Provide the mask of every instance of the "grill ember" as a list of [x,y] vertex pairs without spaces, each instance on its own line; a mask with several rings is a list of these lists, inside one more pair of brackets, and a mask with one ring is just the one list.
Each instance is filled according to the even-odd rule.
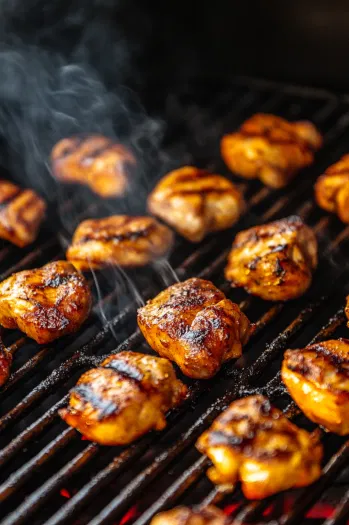
[[[346,261],[349,249],[349,228],[317,206],[313,197],[313,185],[318,175],[349,150],[349,100],[324,93],[240,79],[235,81],[224,96],[220,95],[206,113],[207,129],[193,129],[172,148],[183,152],[183,139],[191,155],[190,164],[205,166],[223,175],[227,173],[217,154],[220,136],[235,129],[247,118],[258,111],[271,112],[291,120],[307,119],[319,127],[324,136],[324,144],[313,165],[305,170],[285,189],[275,192],[254,181],[241,183],[247,205],[244,213],[233,230],[217,234],[194,246],[178,238],[170,262],[181,281],[194,276],[213,281],[232,301],[237,303],[256,327],[241,357],[235,362],[226,363],[216,377],[208,381],[187,380],[190,399],[169,415],[167,428],[160,434],[150,433],[127,448],[100,447],[66,426],[58,415],[58,410],[67,405],[68,393],[82,373],[100,362],[102,356],[122,350],[150,351],[136,326],[136,301],[131,301],[103,326],[97,314],[101,304],[110,304],[118,295],[119,287],[109,293],[102,278],[92,314],[80,332],[43,348],[15,332],[4,333],[4,343],[13,356],[11,377],[1,390],[0,441],[0,513],[2,525],[18,525],[22,523],[78,524],[148,523],[157,512],[179,505],[213,504],[225,509],[239,523],[253,522],[290,524],[320,522],[329,525],[345,523],[349,513],[349,473],[346,469],[349,457],[349,445],[344,438],[321,431],[325,451],[323,476],[312,487],[280,494],[258,503],[245,500],[239,488],[230,494],[224,494],[213,487],[204,474],[211,465],[206,457],[199,455],[194,446],[196,439],[234,399],[248,394],[263,393],[299,425],[309,430],[316,428],[294,406],[281,384],[279,372],[284,351],[289,348],[300,348],[321,340],[348,336],[343,307],[348,288],[349,267]],[[298,214],[312,227],[319,241],[319,266],[314,275],[313,284],[303,298],[286,304],[265,302],[240,290],[232,290],[224,278],[223,271],[234,233],[254,225],[290,215]],[[3,279],[15,271],[38,266],[63,256],[58,236],[43,231],[32,248],[19,249],[7,246],[0,251],[0,269]],[[157,263],[150,268],[128,273],[146,300],[174,281],[166,265]],[[118,350],[110,331],[122,335]]]

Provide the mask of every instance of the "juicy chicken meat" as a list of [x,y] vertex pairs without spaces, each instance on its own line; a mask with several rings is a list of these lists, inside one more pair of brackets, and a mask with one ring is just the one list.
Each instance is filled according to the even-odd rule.
[[239,357],[242,352],[242,346],[247,343],[251,332],[251,323],[237,305],[226,298],[224,294],[209,281],[196,278],[191,278],[184,282],[178,283],[169,287],[153,299],[148,301],[146,305],[138,310],[138,324],[144,336],[151,347],[161,355],[177,363],[183,373],[190,377],[203,379],[212,377],[218,372],[223,362]]
[[237,132],[225,135],[221,142],[221,153],[224,161],[231,171],[247,179],[254,179],[259,178],[264,184],[273,188],[280,188],[285,186],[294,178],[298,171],[312,163],[314,159],[314,152],[322,146],[322,138],[319,132],[311,122],[306,121],[290,122],[280,117],[268,114],[256,114],[244,122]]
[[162,512],[156,515],[151,522],[151,525],[230,525],[232,521],[222,510],[211,505],[204,508],[198,508],[196,509],[183,506],[172,509],[168,511]]
[[343,435],[349,434],[349,340],[341,339],[337,340],[331,340],[311,345],[303,349],[289,350],[285,352],[282,368],[282,378],[291,396],[307,417],[313,421],[324,426],[331,431]]
[[124,351],[106,358],[98,368],[91,369],[82,375],[78,382],[76,387],[72,389],[68,408],[60,410],[61,417],[70,425],[75,428],[89,439],[103,445],[125,445],[135,440],[152,429],[161,430],[165,428],[166,422],[165,416],[167,411],[177,406],[185,399],[187,392],[186,386],[177,379],[172,365],[168,360],[133,352]]
[[83,271],[102,268],[108,265],[119,265],[125,267],[146,265],[153,260],[166,254],[173,242],[173,233],[167,227],[150,217],[133,217],[122,215],[117,215],[106,218],[87,220],[79,225],[73,237],[72,243],[67,252],[67,259],[73,263],[75,267]]
[[314,233],[299,217],[293,216],[281,220],[248,229],[239,233],[234,240],[225,271],[226,278],[235,287],[242,287],[250,293],[266,300],[277,301],[285,301],[299,297],[307,290],[311,283],[313,273],[317,265],[317,241]]
[[40,225],[44,217],[46,209],[46,205],[43,199],[33,191],[29,189],[23,189],[8,181],[4,180],[0,180],[0,238],[7,240],[20,247],[24,247],[32,243],[37,237]]
[[213,464],[207,473],[212,482],[219,485],[233,486],[240,480],[245,496],[250,499],[261,499],[281,491],[296,487],[301,487],[311,484],[321,475],[322,446],[317,433],[311,434],[293,424],[276,408],[271,405],[268,399],[260,395],[255,395],[235,401],[217,418],[209,429],[201,435],[196,444],[199,451],[209,457]]
[[187,166],[171,172],[160,181],[148,198],[148,207],[151,213],[159,217],[173,227],[184,237],[192,242],[200,242],[209,233],[229,228],[237,221],[244,207],[244,203],[242,195],[235,185],[227,179],[219,175],[211,174],[206,171],[193,167]]
[[65,182],[78,183],[89,186],[91,190],[104,198],[108,198],[123,195],[128,187],[130,172],[136,163],[135,156],[124,146],[114,142],[110,139],[106,137],[98,135],[88,135],[86,136],[76,136],[64,139],[57,143],[53,149],[51,155],[51,162],[53,174],[56,178]]
[[46,344],[60,337],[78,330],[87,317],[90,311],[92,300],[90,289],[84,277],[76,270],[72,264],[66,261],[58,261],[47,264],[41,268],[22,271],[14,274],[0,284],[0,323],[3,327],[11,329],[19,329],[39,343]]
[[315,185],[315,197],[318,205],[327,211],[337,214],[340,219],[345,223],[349,223],[349,154],[345,154],[339,161],[328,168],[322,176],[320,176]]
[[0,387],[5,384],[9,377],[11,369],[12,361],[12,355],[5,347],[2,341],[0,341]]

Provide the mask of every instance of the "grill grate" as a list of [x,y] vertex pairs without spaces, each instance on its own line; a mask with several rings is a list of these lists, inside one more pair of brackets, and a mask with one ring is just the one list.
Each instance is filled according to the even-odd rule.
[[[323,434],[327,462],[321,479],[311,488],[281,494],[262,502],[247,502],[238,490],[228,496],[215,490],[204,475],[209,462],[192,447],[197,437],[234,398],[258,391],[266,392],[272,400],[305,427],[314,428],[296,409],[281,386],[279,370],[283,351],[290,345],[303,346],[309,342],[346,334],[343,306],[347,288],[348,266],[345,261],[349,245],[349,229],[317,208],[312,197],[312,186],[316,176],[346,151],[349,135],[349,101],[331,94],[246,79],[236,79],[227,93],[217,96],[205,111],[185,110],[186,136],[170,147],[182,162],[189,162],[226,172],[219,160],[217,138],[257,111],[269,111],[288,118],[307,118],[317,124],[325,135],[325,145],[318,155],[316,163],[285,190],[273,192],[257,183],[242,184],[249,207],[235,229],[209,238],[195,249],[182,240],[178,240],[171,263],[180,279],[196,275],[210,279],[243,308],[257,328],[241,359],[225,365],[217,378],[206,382],[191,381],[189,402],[169,416],[167,429],[161,434],[149,434],[128,448],[104,448],[81,439],[77,432],[65,426],[57,416],[57,410],[67,402],[68,391],[82,372],[118,346],[112,333],[119,339],[118,349],[149,351],[135,324],[136,297],[130,297],[130,301],[103,326],[97,314],[102,304],[111,305],[120,294],[120,282],[112,291],[102,282],[91,319],[76,337],[68,337],[49,348],[42,349],[19,334],[5,334],[5,342],[15,354],[13,375],[1,391],[0,444],[0,513],[2,525],[77,523],[95,525],[119,522],[124,513],[139,525],[145,525],[156,512],[180,503],[199,504],[212,502],[229,508],[237,523],[249,522],[290,524],[312,522],[310,510],[335,486],[336,496],[332,513],[316,521],[330,525],[345,523],[349,513],[349,479],[336,483],[349,460],[349,442],[336,436]],[[234,233],[249,226],[291,214],[298,213],[317,231],[321,257],[313,286],[305,297],[288,304],[270,304],[248,296],[241,291],[231,291],[224,281],[222,271]],[[0,252],[0,270],[3,278],[15,271],[62,257],[58,233],[54,238],[44,231],[32,251],[22,251],[6,246]],[[130,274],[146,300],[174,279],[165,263],[158,263],[143,276]],[[180,135],[183,131],[183,122],[174,122],[173,127]],[[72,197],[63,204],[67,210],[75,205]],[[84,215],[93,215],[95,204]],[[8,260],[14,261],[10,270]],[[292,498],[292,506],[285,505]]]

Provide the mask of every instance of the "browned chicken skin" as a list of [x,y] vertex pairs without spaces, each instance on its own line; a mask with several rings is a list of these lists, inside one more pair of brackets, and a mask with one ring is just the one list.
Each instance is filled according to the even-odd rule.
[[285,352],[282,368],[282,378],[291,396],[308,418],[332,431],[341,435],[349,434],[349,340],[342,339],[338,340],[331,340],[311,345],[303,349],[289,350]]
[[223,511],[211,505],[207,507],[198,509],[181,506],[158,514],[151,520],[151,525],[228,525],[232,524],[232,519],[225,515]]
[[73,263],[75,267],[83,271],[102,268],[107,265],[134,266],[144,266],[153,260],[166,254],[172,245],[173,237],[171,230],[151,217],[133,217],[122,215],[116,215],[107,218],[86,220],[79,225],[73,237],[72,243],[67,252],[67,259]]
[[10,374],[12,362],[12,355],[5,347],[2,341],[0,339],[0,387],[4,385],[8,379]]
[[213,483],[220,485],[233,485],[241,480],[243,493],[250,499],[262,499],[280,491],[308,485],[316,480],[321,473],[322,446],[316,433],[311,434],[293,424],[277,409],[272,407],[268,399],[260,395],[246,397],[234,402],[217,418],[209,429],[201,435],[196,445],[199,451],[210,458],[214,466],[209,469],[207,474]]
[[45,201],[33,191],[29,189],[22,189],[14,184],[5,180],[0,180],[0,238],[7,240],[20,247],[24,247],[32,243],[37,237],[40,225],[45,215],[46,207]]
[[88,438],[103,445],[122,445],[130,443],[152,429],[161,430],[166,426],[165,413],[180,404],[187,395],[187,387],[177,379],[172,365],[168,360],[138,353],[125,351],[118,354],[109,356],[98,368],[91,369],[82,375],[76,386],[71,392],[69,407],[60,411],[60,415],[67,423],[81,432]]
[[311,229],[298,217],[293,216],[281,220],[248,229],[239,233],[234,240],[225,271],[226,280],[231,281],[232,286],[245,288],[246,291],[263,299],[274,301],[285,301],[299,297],[307,290],[311,283],[313,273],[317,265],[317,240]]
[[96,193],[105,198],[115,197],[123,194],[127,188],[130,169],[136,164],[135,156],[123,145],[115,143],[110,139],[100,135],[89,135],[87,136],[77,136],[64,139],[57,143],[53,149],[51,155],[51,161],[53,174],[56,178],[65,182],[71,182],[83,184],[88,186]]
[[186,166],[171,172],[160,181],[148,198],[148,208],[151,213],[159,217],[174,228],[184,237],[193,242],[200,242],[209,233],[229,228],[237,221],[244,207],[243,197],[237,187],[227,179],[219,175],[209,173],[195,167]]
[[242,346],[247,343],[251,332],[251,323],[237,305],[226,298],[224,294],[209,281],[193,278],[169,287],[138,310],[138,324],[144,336],[151,347],[162,356],[176,362],[184,374],[190,377],[205,379],[214,376],[219,370],[223,362],[239,357],[242,352]]
[[236,174],[248,179],[254,179],[259,178],[264,184],[273,188],[280,188],[286,185],[294,178],[298,171],[312,163],[314,159],[314,152],[322,146],[322,137],[314,125],[306,121],[290,122],[280,117],[268,114],[256,114],[244,122],[237,132],[225,135],[221,142],[221,151],[223,159],[228,167]]
[[92,299],[91,292],[85,279],[74,267],[71,263],[64,261],[58,261],[47,264],[41,268],[22,271],[14,274],[0,284],[0,324],[6,328],[21,330],[40,344],[46,344],[64,335],[77,331],[88,316],[91,307]]
[[346,154],[336,163],[328,167],[324,174],[319,177],[315,185],[315,197],[318,205],[327,211],[337,214],[340,219],[345,223],[349,223],[349,154]]

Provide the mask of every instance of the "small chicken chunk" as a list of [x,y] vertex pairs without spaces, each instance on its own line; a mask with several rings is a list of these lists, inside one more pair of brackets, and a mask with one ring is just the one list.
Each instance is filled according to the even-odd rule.
[[200,242],[209,233],[229,228],[238,220],[244,207],[244,203],[242,195],[235,185],[227,179],[219,175],[209,173],[195,167],[186,166],[171,172],[162,179],[148,197],[148,208],[151,213],[159,217],[174,228],[184,237],[192,242]]
[[88,285],[85,279],[74,267],[71,263],[64,261],[57,261],[45,265],[41,268],[22,271],[14,274],[0,284],[0,323],[4,328],[14,329],[18,328],[40,344],[46,344],[60,337],[77,331],[86,319],[90,311],[92,300],[92,296]]
[[146,305],[138,310],[138,324],[144,336],[151,347],[161,355],[177,363],[183,373],[190,377],[205,379],[214,376],[219,370],[223,362],[239,357],[242,352],[242,346],[247,343],[251,332],[251,323],[237,305],[226,298],[224,294],[209,281],[196,278],[192,278],[183,282],[170,286],[153,299],[148,301]]
[[317,433],[311,434],[293,424],[276,408],[271,405],[268,399],[260,395],[255,395],[235,401],[217,418],[209,429],[201,435],[196,444],[199,451],[209,457],[213,464],[207,473],[212,482],[219,485],[233,486],[240,480],[244,495],[250,499],[262,499],[278,492],[295,487],[301,487],[311,484],[321,475],[322,446]]
[[312,163],[314,159],[314,152],[322,146],[322,138],[319,132],[311,122],[306,121],[290,122],[280,117],[268,114],[256,114],[244,122],[237,132],[225,135],[221,142],[221,153],[224,161],[231,171],[240,176],[247,179],[254,179],[258,178],[266,185],[272,188],[280,188],[285,186],[294,178],[298,171]]
[[150,217],[133,217],[122,215],[116,215],[107,218],[86,220],[79,225],[73,237],[72,243],[66,254],[67,259],[73,263],[75,267],[83,271],[91,269],[99,269],[109,265],[117,265],[125,267],[143,266],[155,259],[164,255],[169,251],[173,241],[173,233],[167,227]]
[[72,389],[68,408],[60,410],[61,417],[71,426],[75,428],[89,439],[103,445],[124,445],[130,443],[152,429],[161,430],[166,426],[166,412],[177,406],[185,399],[187,392],[186,386],[177,379],[172,365],[168,360],[133,352],[124,351],[106,358],[98,368],[91,369],[82,375],[78,382],[76,387]]
[[289,350],[285,352],[282,368],[282,378],[290,394],[294,400],[308,418],[333,432],[343,435],[349,434],[349,340],[340,339],[338,340],[331,340],[311,345],[303,349]]
[[8,379],[10,374],[12,362],[12,355],[5,347],[2,341],[0,341],[0,387],[4,385]]
[[0,238],[7,240],[19,247],[24,247],[32,243],[37,237],[40,225],[44,217],[46,209],[46,205],[43,199],[33,191],[29,189],[23,189],[8,181],[0,179]]
[[327,211],[337,214],[341,221],[345,223],[349,223],[349,154],[345,154],[339,161],[328,168],[327,169],[324,174],[319,177],[315,185],[315,197],[319,206]]
[[285,301],[299,297],[307,290],[311,283],[313,273],[317,265],[317,241],[315,235],[309,227],[297,216],[292,216],[287,218],[263,225],[253,227],[238,234],[234,240],[225,271],[226,280],[231,281],[232,287],[243,287],[246,291],[263,299],[274,301]]
[[182,506],[158,514],[151,520],[151,525],[228,525],[232,524],[232,521],[222,510],[210,505],[210,506],[203,508],[191,508]]
[[98,135],[88,135],[86,136],[76,136],[64,139],[57,143],[51,154],[51,163],[54,176],[63,182],[78,183],[89,186],[92,191],[104,198],[116,197],[124,194],[129,184],[129,175],[136,163],[134,155],[124,146],[106,137]]

